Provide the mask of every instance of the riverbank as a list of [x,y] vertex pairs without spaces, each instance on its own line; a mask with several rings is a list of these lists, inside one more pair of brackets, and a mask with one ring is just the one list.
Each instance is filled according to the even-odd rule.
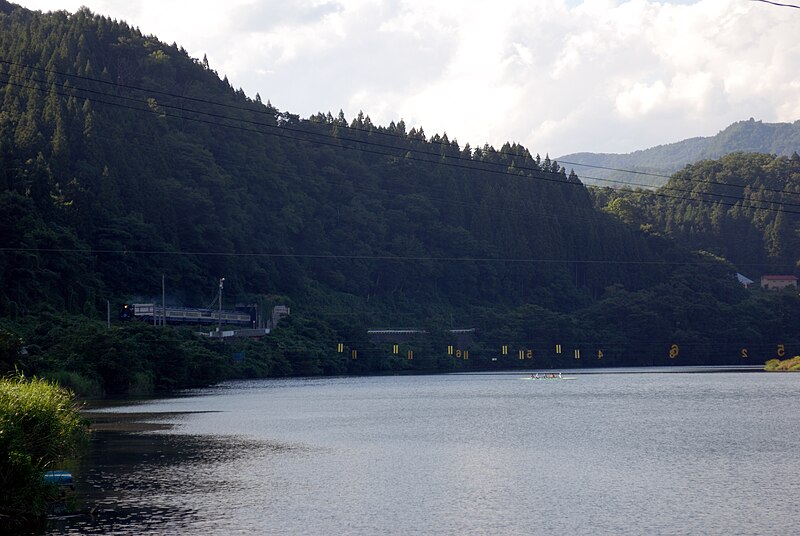
[[62,492],[58,485],[46,482],[44,476],[46,471],[60,468],[59,464],[76,455],[85,444],[88,437],[88,423],[79,413],[73,393],[50,381],[38,378],[26,378],[22,373],[0,379],[0,524],[8,528],[20,528],[40,524],[49,510],[61,498]]
[[764,370],[770,372],[791,372],[800,371],[800,356],[795,356],[789,359],[783,360],[774,359],[769,361],[765,364]]

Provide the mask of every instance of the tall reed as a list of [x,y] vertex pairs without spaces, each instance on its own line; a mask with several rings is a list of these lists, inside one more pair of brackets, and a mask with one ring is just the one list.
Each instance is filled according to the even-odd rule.
[[27,379],[22,373],[18,372],[0,380],[0,525],[23,524],[42,517],[58,492],[56,487],[44,481],[44,473],[55,468],[66,459],[76,455],[88,438],[88,425],[80,416],[74,394],[53,382],[35,377]]

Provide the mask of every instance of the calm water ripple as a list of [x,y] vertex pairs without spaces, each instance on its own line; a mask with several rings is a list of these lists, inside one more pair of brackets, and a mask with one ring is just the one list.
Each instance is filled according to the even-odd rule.
[[173,430],[153,432],[97,432],[87,468],[75,475],[95,514],[56,521],[51,534],[370,534],[793,534],[800,521],[792,500],[800,495],[800,462],[793,453],[800,441],[800,375],[725,373],[629,374],[581,374],[576,381],[519,381],[520,374],[462,375],[232,382],[177,398],[106,409],[108,413],[143,412],[174,424]]

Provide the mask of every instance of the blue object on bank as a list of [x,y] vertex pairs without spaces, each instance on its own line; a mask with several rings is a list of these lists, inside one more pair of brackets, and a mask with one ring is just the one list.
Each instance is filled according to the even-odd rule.
[[55,470],[53,471],[48,471],[44,474],[44,478],[45,482],[53,484],[62,485],[67,485],[72,484],[73,480],[71,472],[59,470]]

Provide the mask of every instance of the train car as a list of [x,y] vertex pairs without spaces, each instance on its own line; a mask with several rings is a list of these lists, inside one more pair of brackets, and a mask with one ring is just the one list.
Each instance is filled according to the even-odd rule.
[[120,314],[120,319],[125,320],[136,319],[152,323],[155,315],[155,321],[159,323],[163,317],[167,324],[208,325],[217,324],[255,327],[255,312],[237,311],[169,306],[164,307],[153,303],[135,303],[133,304],[125,304]]

